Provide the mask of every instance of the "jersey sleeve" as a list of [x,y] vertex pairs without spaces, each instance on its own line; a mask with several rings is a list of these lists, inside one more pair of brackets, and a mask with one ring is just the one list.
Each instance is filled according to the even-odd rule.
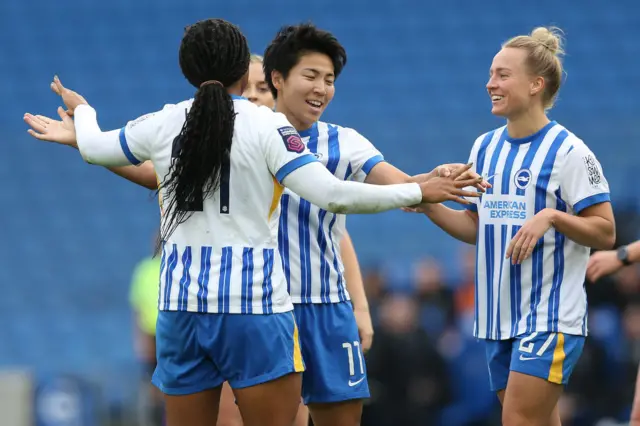
[[372,143],[366,138],[356,131],[352,129],[343,129],[347,134],[345,140],[347,147],[350,151],[350,166],[352,170],[352,180],[360,182],[364,182],[367,176],[373,167],[384,160],[384,158],[380,151],[376,149]]
[[569,148],[563,167],[560,169],[560,197],[571,206],[576,215],[586,208],[601,203],[610,201],[610,195],[609,186],[599,162],[591,150],[583,143],[578,143]]
[[162,121],[163,112],[173,105],[167,105],[163,110],[143,115],[127,123],[124,127],[120,129],[119,136],[120,145],[124,154],[131,164],[137,165],[151,158],[152,148],[153,143],[157,138]]
[[317,158],[309,151],[304,143],[295,129],[282,114],[274,113],[267,122],[262,137],[262,145],[265,158],[268,168],[275,178],[281,183],[285,177],[295,170],[309,163],[317,161]]

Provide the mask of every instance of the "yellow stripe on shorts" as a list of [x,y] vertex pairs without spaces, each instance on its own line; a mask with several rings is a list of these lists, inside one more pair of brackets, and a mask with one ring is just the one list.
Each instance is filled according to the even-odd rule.
[[557,339],[555,349],[554,349],[552,362],[548,378],[549,382],[558,384],[562,384],[564,360],[565,360],[566,356],[564,349],[564,337],[563,333],[557,333]]

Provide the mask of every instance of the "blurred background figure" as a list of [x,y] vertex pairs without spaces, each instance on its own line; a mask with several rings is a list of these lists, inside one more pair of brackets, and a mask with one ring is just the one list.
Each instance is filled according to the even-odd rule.
[[[161,266],[161,257],[153,253],[139,261],[136,265],[132,277],[129,298],[134,318],[134,345],[136,354],[139,360],[142,372],[141,378],[139,400],[139,419],[141,426],[161,426],[163,421],[163,413],[162,394],[156,387],[151,384],[151,378],[156,366],[156,324],[158,316],[158,305],[159,277]],[[152,250],[156,250],[159,233],[155,233],[153,240]]]
[[446,373],[444,360],[437,350],[434,336],[430,336],[419,324],[420,304],[409,294],[392,294],[386,296],[381,303],[379,313],[380,322],[376,332],[376,341],[368,355],[367,363],[372,398],[363,418],[363,423],[375,426],[391,426],[400,424],[410,426],[434,424],[438,417],[439,410],[443,408],[449,399],[449,380]]

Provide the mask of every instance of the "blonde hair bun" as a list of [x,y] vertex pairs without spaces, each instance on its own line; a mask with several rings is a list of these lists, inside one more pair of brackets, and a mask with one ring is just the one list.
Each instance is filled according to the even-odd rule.
[[556,27],[536,27],[531,33],[530,37],[551,51],[555,55],[562,55],[564,52],[562,45],[562,33],[560,29]]

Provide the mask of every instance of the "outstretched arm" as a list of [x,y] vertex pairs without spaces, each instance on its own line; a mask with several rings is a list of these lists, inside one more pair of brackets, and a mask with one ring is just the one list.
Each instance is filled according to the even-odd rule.
[[[470,202],[460,197],[478,197],[480,193],[465,191],[461,189],[478,183],[479,179],[456,180],[460,175],[468,170],[468,167],[458,170],[448,178],[434,178],[423,184],[408,183],[389,185],[371,185],[363,183],[341,180],[336,177],[317,161],[306,161],[307,154],[292,161],[275,174],[279,181],[301,197],[323,209],[336,213],[346,214],[361,213],[376,213],[418,204],[422,202],[437,203],[450,200],[466,204]],[[282,170],[286,170],[285,175],[281,176]],[[300,165],[295,164],[300,161]]]
[[475,245],[478,231],[478,226],[479,220],[477,212],[470,210],[458,210],[452,209],[441,204],[423,204],[416,210],[423,213],[435,224],[444,231],[453,237],[463,242],[470,244]]
[[420,203],[422,199],[422,191],[418,184],[404,184],[381,186],[339,180],[320,163],[315,161],[297,168],[282,179],[283,185],[311,203],[331,212],[344,214],[353,213],[376,213]]
[[[58,110],[61,120],[56,120],[45,116],[39,115],[25,114],[24,120],[31,128],[27,133],[40,140],[54,142],[69,146],[73,148],[78,149],[76,138],[76,134],[73,120],[69,116],[61,107]],[[156,190],[158,185],[154,167],[150,161],[147,161],[138,166],[132,166],[134,165],[106,167],[110,171],[134,183],[152,190]]]
[[[153,165],[148,162],[143,163],[140,168],[130,164],[130,159],[125,155],[127,162],[122,160],[123,148],[121,139],[122,135],[118,134],[118,141],[120,148],[113,148],[116,131],[110,132],[101,132],[96,120],[94,111],[83,97],[74,91],[64,87],[56,75],[51,85],[52,90],[61,97],[68,111],[59,106],[58,111],[61,121],[55,120],[39,115],[25,114],[24,120],[31,128],[27,132],[37,139],[59,143],[78,149],[78,139],[86,133],[105,139],[105,144],[111,144],[110,153],[104,158],[99,158],[108,162],[114,161],[121,164],[104,164],[110,171],[135,183],[153,190],[157,189],[158,184]],[[75,124],[71,117],[79,107],[80,111],[80,123]],[[75,129],[77,124],[80,129]]]
[[[463,168],[467,165],[460,163],[452,163],[439,165],[430,172],[412,176],[408,175],[391,164],[384,161],[381,161],[372,168],[366,177],[365,182],[371,184],[383,185],[414,182],[419,183],[426,182],[431,179],[438,177],[448,177],[459,168]],[[480,178],[482,177],[470,169],[460,177],[460,179],[475,178]],[[476,185],[476,189],[483,190],[492,186],[489,183],[482,180]]]

